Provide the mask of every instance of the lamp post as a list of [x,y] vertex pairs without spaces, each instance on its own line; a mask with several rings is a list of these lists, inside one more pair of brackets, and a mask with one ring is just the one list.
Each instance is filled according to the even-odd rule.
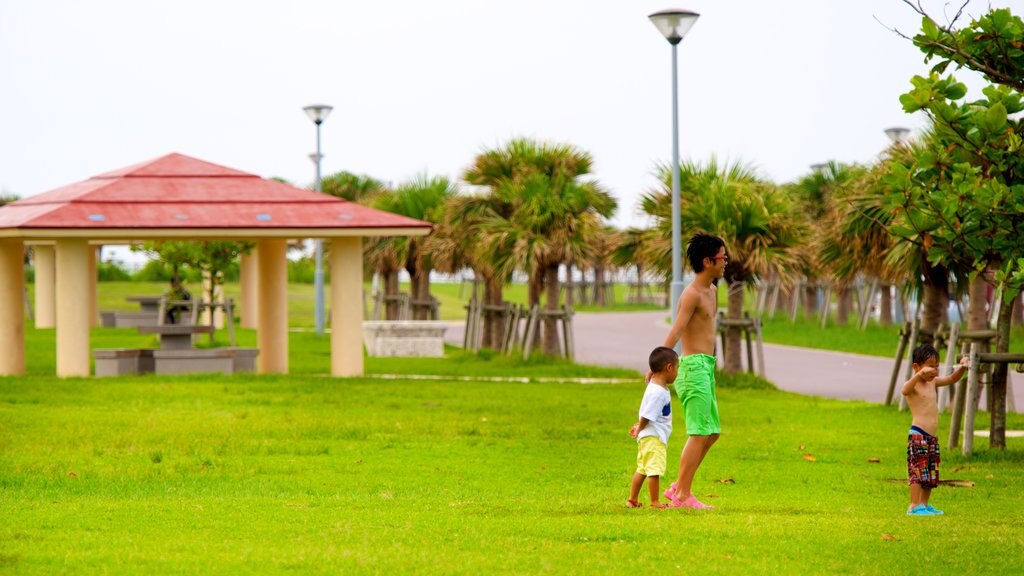
[[660,11],[649,15],[651,21],[671,44],[672,56],[672,137],[673,141],[672,160],[672,275],[670,307],[672,321],[675,322],[678,301],[683,289],[682,278],[681,219],[679,180],[678,95],[677,46],[699,17],[697,13],[690,11],[673,9]]
[[[315,243],[315,272],[314,277],[315,299],[315,327],[317,335],[324,334],[325,315],[323,267],[323,246],[322,239],[316,238]],[[310,156],[316,167],[315,189],[317,193],[321,192],[321,161],[322,157],[320,142],[320,126],[332,110],[332,106],[321,104],[315,104],[304,107],[303,109],[316,126],[316,154]]]
[[906,141],[911,131],[907,128],[903,127],[892,127],[884,130],[885,134],[889,137],[893,144],[900,145]]

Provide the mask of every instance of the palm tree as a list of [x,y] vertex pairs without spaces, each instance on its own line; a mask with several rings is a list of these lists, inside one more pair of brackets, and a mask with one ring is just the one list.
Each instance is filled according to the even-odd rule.
[[[804,241],[805,233],[792,202],[773,184],[765,180],[750,166],[742,163],[720,164],[713,158],[705,164],[687,162],[680,165],[681,216],[683,227],[688,232],[704,232],[722,237],[731,258],[726,270],[726,279],[729,285],[727,316],[731,319],[741,319],[745,287],[752,286],[756,279],[773,269],[785,272],[792,269],[797,260],[796,250]],[[647,205],[656,207],[655,217],[663,238],[669,239],[671,231],[671,201],[670,196],[671,168],[660,166],[656,169],[663,187],[647,195]],[[740,369],[741,333],[737,328],[726,331],[725,371],[735,372]]]
[[613,266],[615,254],[621,244],[624,236],[623,232],[611,226],[605,225],[600,232],[594,235],[590,241],[591,253],[589,258],[581,263],[581,270],[589,269],[593,271],[594,282],[593,303],[602,307],[606,306],[608,301],[607,293],[607,281],[606,272]]
[[891,306],[887,296],[890,284],[903,283],[907,272],[892,266],[888,258],[894,243],[886,228],[892,217],[880,206],[886,190],[880,185],[884,167],[879,165],[868,169],[848,167],[849,176],[839,183],[833,192],[827,212],[822,219],[815,244],[818,259],[836,280],[840,294],[838,321],[843,324],[850,307],[848,287],[860,273],[879,279],[883,287],[882,310],[880,316],[880,324],[891,325]]
[[323,193],[361,204],[368,205],[372,204],[377,196],[387,193],[388,187],[384,183],[370,176],[356,174],[346,171],[341,171],[324,177],[321,181],[321,189]]
[[[571,145],[539,143],[526,139],[514,139],[503,147],[480,154],[464,176],[467,182],[489,188],[496,204],[512,208],[502,217],[483,220],[480,227],[482,244],[499,270],[520,269],[528,273],[528,302],[531,307],[540,304],[542,292],[546,289],[546,309],[556,310],[559,302],[559,267],[567,262],[587,260],[590,250],[589,241],[601,228],[601,217],[611,217],[616,207],[615,199],[596,182],[583,179],[590,172],[592,160],[589,154]],[[543,351],[548,354],[557,354],[556,319],[547,317],[544,324]]]
[[[434,223],[442,221],[448,200],[456,195],[457,191],[453,183],[446,177],[430,177],[421,174],[411,181],[401,185],[391,193],[379,194],[374,201],[374,208]],[[411,299],[418,302],[430,301],[429,274],[433,266],[431,252],[422,249],[424,240],[418,237],[385,237],[369,241],[373,247],[370,251],[391,255],[390,262],[404,268],[409,275],[411,284],[410,291]],[[397,293],[397,274],[387,277],[385,294]],[[413,320],[426,320],[428,315],[426,308],[413,306]]]
[[[834,238],[826,220],[832,209],[834,198],[838,190],[863,173],[863,169],[855,165],[831,161],[784,188],[796,202],[811,238],[816,239]],[[805,316],[812,317],[818,309],[818,289],[816,285],[820,277],[829,275],[830,269],[822,263],[820,248],[816,242],[808,242],[798,250],[801,271],[807,280],[804,297]],[[851,298],[848,288],[853,278],[846,278],[840,282],[833,276],[832,283],[837,285],[839,296],[839,324],[845,324]]]
[[625,268],[630,266],[634,267],[637,279],[636,290],[638,302],[642,296],[644,288],[644,279],[648,271],[663,271],[671,268],[671,248],[669,239],[665,238],[661,232],[653,228],[646,228],[630,227],[622,233],[612,258],[613,263],[617,266]]

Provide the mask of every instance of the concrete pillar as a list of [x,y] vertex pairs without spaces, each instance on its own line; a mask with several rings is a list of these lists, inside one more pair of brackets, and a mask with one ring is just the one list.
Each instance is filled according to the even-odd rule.
[[90,328],[100,326],[98,311],[98,293],[97,289],[98,277],[98,271],[97,267],[98,253],[101,248],[100,246],[90,247],[88,253],[88,262],[87,260],[89,281],[88,285],[89,323]]
[[33,245],[35,272],[35,328],[55,328],[55,247],[50,245]]
[[88,301],[82,302],[90,298],[90,286],[95,285],[95,274],[90,278],[90,253],[96,254],[84,239],[65,239],[56,241],[56,369],[58,377],[90,376],[90,313],[93,308]]
[[329,253],[330,279],[331,343],[331,376],[357,376],[364,374],[362,328],[363,313],[362,292],[363,288],[362,277],[362,237],[346,237],[332,239]]
[[21,375],[25,373],[24,330],[25,305],[24,298],[25,281],[24,276],[24,244],[22,240],[0,239],[0,376],[12,376]]
[[257,302],[258,290],[257,251],[254,247],[251,253],[241,255],[240,260],[240,328],[257,329]]
[[[205,301],[209,296],[212,279],[210,273],[204,272],[202,276],[202,294],[198,297]],[[213,325],[218,329],[224,328],[224,310],[218,307],[213,314]],[[217,284],[213,298],[213,302],[223,302],[223,287]],[[199,323],[203,325],[210,325],[210,309],[204,309]]]
[[257,262],[259,291],[258,299],[261,304],[258,309],[258,372],[288,374],[288,310],[286,240],[280,239],[265,239],[259,241]]

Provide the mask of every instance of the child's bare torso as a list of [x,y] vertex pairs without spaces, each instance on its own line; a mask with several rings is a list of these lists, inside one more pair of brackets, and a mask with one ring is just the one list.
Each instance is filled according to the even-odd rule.
[[717,287],[713,284],[706,290],[691,283],[685,290],[692,291],[697,294],[698,302],[690,319],[687,323],[681,335],[682,346],[681,350],[683,355],[701,354],[714,355],[715,339],[715,316],[717,312]]
[[934,380],[929,382],[918,382],[915,386],[914,391],[906,396],[908,405],[912,415],[912,424],[933,436],[937,436],[938,420],[937,394]]

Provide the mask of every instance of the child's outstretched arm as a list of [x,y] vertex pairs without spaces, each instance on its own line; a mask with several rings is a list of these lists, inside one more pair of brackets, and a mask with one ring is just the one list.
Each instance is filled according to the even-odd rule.
[[937,387],[942,386],[946,386],[954,384],[960,380],[968,368],[969,360],[969,356],[963,356],[960,361],[960,363],[952,373],[944,377],[936,378],[934,383]]

